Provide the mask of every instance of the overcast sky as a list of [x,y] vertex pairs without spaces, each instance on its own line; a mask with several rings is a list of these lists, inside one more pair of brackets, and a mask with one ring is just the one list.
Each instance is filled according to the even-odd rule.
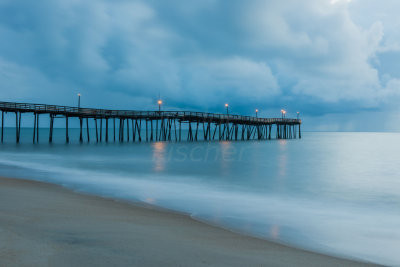
[[94,107],[154,110],[159,94],[164,101],[164,109],[181,109],[223,112],[225,103],[229,103],[233,114],[253,114],[257,107],[263,116],[277,117],[281,108],[286,108],[291,117],[299,110],[308,130],[380,131],[400,130],[399,110],[400,90],[400,21],[398,17],[400,1],[396,0],[241,0],[198,0],[158,0],[134,1],[112,0],[0,0],[0,100],[72,105],[77,105],[77,92],[82,93],[82,106]]

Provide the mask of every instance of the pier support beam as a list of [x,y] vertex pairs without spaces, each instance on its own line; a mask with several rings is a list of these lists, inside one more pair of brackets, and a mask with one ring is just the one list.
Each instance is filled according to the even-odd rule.
[[174,119],[174,126],[175,140],[175,141],[179,140],[177,138],[177,130],[176,123],[176,119]]
[[66,118],[66,143],[69,143],[69,135],[68,122],[69,120],[67,115]]
[[139,119],[139,124],[136,119],[136,127],[138,130],[138,139],[140,143],[142,141],[141,134],[141,123],[142,125],[141,121],[143,120]]
[[276,126],[276,139],[280,139],[279,131],[279,127],[280,127],[277,123]]
[[20,134],[21,118],[21,112],[17,112],[15,113],[16,115],[16,142],[19,143],[20,141]]
[[80,137],[79,139],[82,144],[83,140],[83,118],[80,117],[79,119],[80,125]]
[[94,117],[95,122],[96,134],[96,142],[99,142],[98,129],[97,123],[97,119],[95,118]]
[[109,129],[108,122],[108,118],[104,119],[106,120],[106,127],[105,132],[106,130],[105,134],[106,132],[106,136],[105,139],[106,137],[106,142],[110,141],[109,140]]
[[36,125],[37,129],[36,132],[36,140],[38,144],[39,142],[39,118],[40,116],[39,115],[41,114],[37,113],[37,120]]
[[153,121],[151,118],[150,123],[150,139],[148,140],[153,141]]
[[102,142],[103,129],[102,128],[103,120],[101,117],[100,122],[100,129],[99,127],[100,135],[100,142]]
[[148,121],[146,118],[146,142],[148,142],[149,141],[148,136]]
[[124,142],[124,119],[120,119],[120,142]]
[[90,138],[89,125],[89,120],[88,122],[89,118],[86,118],[86,122],[87,136],[87,141],[90,142]]
[[36,134],[36,130],[37,126],[36,128],[37,119],[37,115],[38,114],[34,113],[34,119],[33,134],[33,143],[35,143]]
[[127,142],[131,141],[130,140],[129,125],[129,119],[128,117],[126,125],[127,127]]
[[181,119],[179,122],[179,141],[181,141]]
[[49,143],[52,143],[53,139],[53,129],[54,119],[54,115],[52,114],[50,114],[50,122],[49,137]]
[[4,111],[2,111],[2,117],[1,132],[1,141],[3,144],[4,140]]
[[15,126],[16,130],[15,133],[16,131],[16,142],[18,143],[19,142],[18,133],[18,112],[15,112],[16,120],[16,128]]
[[195,135],[195,139],[197,142],[198,138],[198,135],[199,121],[197,121],[197,123]]
[[301,124],[299,124],[298,128],[299,126],[299,139],[303,138],[301,136]]
[[132,139],[134,143],[136,140],[136,130],[137,132],[136,125],[136,120],[131,119],[133,120],[131,120],[132,126]]
[[122,122],[120,117],[119,119],[119,132],[118,130],[119,134],[119,142],[121,142],[121,138],[122,140],[121,135]]

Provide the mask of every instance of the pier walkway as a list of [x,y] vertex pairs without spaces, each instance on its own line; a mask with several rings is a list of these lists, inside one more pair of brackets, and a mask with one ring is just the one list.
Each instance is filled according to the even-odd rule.
[[[84,142],[84,128],[86,128],[86,140],[90,143],[90,133],[89,120],[93,120],[96,133],[96,142],[109,141],[129,142],[142,141],[182,141],[182,124],[187,124],[184,138],[189,141],[206,140],[248,140],[255,139],[262,140],[275,138],[280,139],[289,139],[301,137],[301,120],[286,118],[261,118],[237,115],[186,111],[151,111],[117,110],[100,109],[40,104],[5,102],[0,102],[1,120],[1,143],[4,138],[4,116],[8,113],[15,113],[16,142],[20,142],[21,122],[21,113],[32,113],[34,117],[33,134],[33,142],[39,142],[39,121],[40,115],[49,115],[50,119],[49,128],[49,143],[53,140],[54,118],[65,118],[65,135],[67,144],[69,140],[69,119],[74,118],[79,119],[80,130],[79,141]],[[103,121],[106,127],[103,131]]]

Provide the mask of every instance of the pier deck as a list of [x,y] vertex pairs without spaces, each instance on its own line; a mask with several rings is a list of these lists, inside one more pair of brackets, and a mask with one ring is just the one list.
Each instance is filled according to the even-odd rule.
[[[52,142],[54,119],[60,117],[65,118],[66,132],[66,142],[69,142],[68,122],[70,118],[79,118],[80,131],[79,140],[83,143],[83,122],[86,121],[86,139],[90,142],[90,135],[89,118],[95,121],[96,141],[100,143],[103,139],[103,120],[105,124],[105,136],[104,141],[108,142],[111,140],[110,136],[109,121],[112,120],[113,141],[140,141],[144,140],[149,141],[182,141],[182,123],[188,124],[187,141],[206,140],[230,140],[271,139],[272,127],[275,126],[275,139],[289,139],[301,137],[301,119],[279,118],[259,118],[247,116],[186,111],[151,111],[117,110],[87,108],[53,105],[9,102],[0,102],[1,120],[1,142],[3,142],[4,130],[4,114],[9,113],[15,113],[16,127],[16,142],[20,142],[21,118],[21,113],[30,113],[34,114],[33,142],[39,142],[39,115],[50,115],[49,132],[49,142]],[[198,138],[201,133],[203,138]],[[118,138],[115,137],[118,131]]]

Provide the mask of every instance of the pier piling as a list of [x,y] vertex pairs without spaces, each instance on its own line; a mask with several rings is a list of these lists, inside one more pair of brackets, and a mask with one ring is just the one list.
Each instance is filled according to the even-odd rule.
[[[16,143],[20,143],[22,114],[30,113],[34,115],[32,143],[39,142],[39,114],[46,114],[50,115],[49,138],[49,143],[53,142],[54,124],[54,118],[65,118],[66,143],[69,143],[69,118],[79,118],[79,142],[83,143],[83,122],[86,118],[87,141],[90,142],[90,135],[89,120],[94,119],[96,135],[96,142],[109,142],[109,119],[113,120],[112,130],[114,142],[116,141],[116,120],[119,120],[119,142],[125,142],[125,132],[127,142],[142,142],[142,137],[147,141],[182,141],[183,123],[187,125],[187,141],[194,141],[203,140],[207,141],[216,140],[216,135],[218,130],[217,140],[223,141],[242,140],[270,140],[274,131],[277,139],[290,139],[301,138],[301,120],[297,119],[275,118],[262,118],[246,116],[183,111],[143,111],[109,110],[81,108],[61,106],[23,103],[0,102],[1,120],[1,142],[4,143],[4,131],[5,113],[10,112],[15,114]],[[105,138],[103,138],[103,120],[105,120]],[[142,132],[142,119],[146,125]],[[98,126],[97,120],[101,120]]]

